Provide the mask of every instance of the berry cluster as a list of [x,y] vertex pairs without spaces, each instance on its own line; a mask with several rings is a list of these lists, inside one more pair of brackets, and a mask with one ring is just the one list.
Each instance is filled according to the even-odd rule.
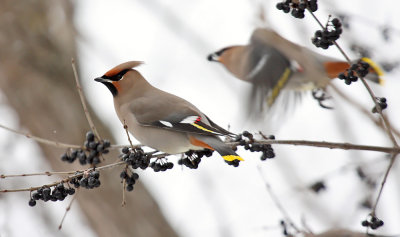
[[205,150],[201,150],[193,151],[195,150],[190,150],[184,153],[186,156],[186,157],[179,160],[178,163],[180,165],[184,165],[189,168],[192,169],[197,169],[202,157],[204,156],[208,157],[212,156],[213,151],[209,149],[203,149]]
[[285,0],[285,1],[277,3],[276,7],[278,10],[282,10],[285,13],[289,13],[291,10],[291,14],[293,17],[301,19],[305,17],[305,10],[308,9],[312,12],[314,12],[318,9],[317,0]]
[[363,77],[364,77],[368,74],[370,66],[369,64],[363,61],[359,61],[358,63],[355,63],[350,66],[351,67],[344,72],[343,72],[338,75],[338,78],[345,81],[345,84],[349,85],[353,82],[355,82],[358,80],[358,76]]
[[384,225],[384,222],[376,217],[376,216],[371,215],[370,218],[370,220],[365,220],[361,222],[362,226],[366,227],[370,227],[370,228],[375,230]]
[[[376,97],[375,99],[381,110],[383,110],[387,108],[386,98],[384,97]],[[372,113],[377,113],[378,111],[375,105],[372,110]]]
[[86,140],[84,143],[85,150],[80,149],[69,151],[68,151],[61,156],[61,160],[67,162],[72,163],[77,159],[78,159],[81,165],[89,164],[96,165],[100,163],[100,155],[102,154],[106,154],[110,151],[106,148],[110,148],[110,143],[108,140],[96,141],[93,132],[89,131],[86,135]]
[[100,175],[99,171],[95,170],[94,170],[86,174],[84,174],[79,172],[75,173],[78,175],[77,177],[70,180],[70,183],[74,185],[75,189],[76,188],[82,187],[87,189],[91,189],[99,187],[101,183],[99,179]]
[[31,198],[29,201],[29,206],[35,206],[37,200],[42,200],[45,202],[50,201],[48,200],[55,201],[63,201],[68,195],[72,195],[76,192],[74,188],[66,188],[63,183],[58,183],[52,190],[51,187],[44,186],[38,189],[38,190],[31,194]]
[[145,169],[149,166],[150,162],[151,154],[146,154],[141,148],[129,149],[128,147],[124,147],[122,150],[123,155],[122,156],[122,160],[124,161],[134,169],[140,168],[144,170]]
[[166,171],[168,169],[172,169],[174,165],[172,162],[167,162],[169,161],[165,158],[157,158],[156,160],[150,163],[150,167],[156,172],[162,171]]
[[[239,146],[243,146],[245,150],[248,150],[252,152],[262,152],[262,154],[260,158],[263,162],[267,159],[275,158],[275,154],[271,145],[267,144],[259,143],[254,140],[254,135],[247,131],[242,132],[244,133],[238,135],[235,139],[234,142],[239,142]],[[264,138],[267,139],[273,140],[276,138],[272,135],[269,136]],[[231,164],[234,165],[236,168],[235,164]]]
[[339,19],[337,18],[333,18],[332,20],[328,20],[328,22],[326,25],[323,30],[317,30],[314,35],[312,39],[312,43],[317,47],[319,47],[323,49],[327,49],[332,45],[333,45],[335,40],[339,39],[339,38],[343,31],[342,29],[342,25]]
[[134,185],[139,178],[139,175],[137,173],[131,172],[131,175],[129,175],[127,170],[125,168],[120,174],[120,178],[124,180],[125,180],[126,184],[126,190],[130,192],[131,191],[134,189]]

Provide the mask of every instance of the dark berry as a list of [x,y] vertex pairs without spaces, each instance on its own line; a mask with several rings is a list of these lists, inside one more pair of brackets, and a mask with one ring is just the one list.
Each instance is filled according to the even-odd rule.
[[127,184],[129,185],[133,185],[137,182],[136,181],[134,178],[130,177],[126,179]]
[[67,192],[70,196],[71,195],[75,194],[75,189],[73,188],[69,188],[68,190],[67,188]]
[[95,178],[96,179],[98,179],[100,175],[99,171],[97,170],[94,171],[89,174],[89,175]]
[[121,151],[123,152],[121,153],[128,154],[129,152],[129,148],[127,147],[123,147]]
[[135,188],[134,187],[133,185],[127,185],[126,188],[126,190],[130,192],[131,191]]
[[315,193],[319,193],[321,191],[326,189],[326,187],[324,183],[325,182],[319,181],[310,186],[310,189],[314,191]]
[[243,134],[243,136],[248,138],[251,139],[253,138],[253,136],[250,132],[246,131],[244,131]]
[[98,145],[98,143],[94,141],[90,141],[92,142],[89,142],[89,148],[93,149],[97,149],[96,148]]
[[365,227],[369,226],[369,222],[367,220],[363,220],[365,221],[362,221],[361,225]]
[[125,170],[120,173],[120,178],[125,179],[129,176],[128,175],[126,171]]
[[132,178],[136,179],[135,180],[139,179],[139,175],[136,173],[132,173]]
[[103,144],[99,144],[96,149],[99,153],[103,151],[104,149],[104,145]]
[[34,206],[36,205],[36,201],[34,199],[30,199],[29,202],[29,206],[33,207]]
[[108,140],[104,140],[103,143],[104,148],[109,148],[111,145],[110,141]]
[[68,161],[69,159],[68,155],[66,154],[68,153],[65,153],[61,156],[61,160],[64,161]]
[[167,163],[167,167],[168,169],[172,169],[174,165],[172,162],[168,162],[170,163]]
[[94,141],[94,133],[91,131],[90,131],[86,133],[86,139],[89,143],[90,142]]
[[336,27],[340,27],[341,25],[341,23],[339,19],[337,18],[333,18],[335,19],[331,19],[333,20],[331,21],[334,26]]

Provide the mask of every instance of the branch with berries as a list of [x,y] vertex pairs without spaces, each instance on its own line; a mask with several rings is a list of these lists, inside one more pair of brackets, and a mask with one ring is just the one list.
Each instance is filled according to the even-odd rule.
[[[393,148],[400,148],[393,134],[392,128],[389,122],[383,114],[382,111],[387,108],[387,102],[385,97],[377,97],[372,90],[364,78],[368,73],[372,62],[362,62],[361,60],[355,63],[352,62],[344,51],[336,41],[340,36],[343,31],[342,28],[342,24],[338,18],[330,19],[332,16],[329,16],[327,24],[324,26],[314,13],[318,8],[317,1],[303,0],[286,0],[276,5],[277,9],[287,13],[291,11],[293,16],[297,18],[304,18],[304,13],[306,9],[309,12],[322,29],[315,32],[312,42],[315,46],[325,49],[329,48],[331,45],[335,45],[340,52],[351,66],[344,72],[339,74],[338,78],[345,81],[344,82],[348,85],[360,79],[367,90],[374,104],[372,109],[372,113],[378,113],[383,123],[383,127],[393,144]],[[372,207],[370,215],[370,220],[364,220],[361,225],[375,229],[383,225],[383,221],[379,220],[376,216],[376,209],[389,173],[397,157],[398,152],[392,152],[391,157],[374,204]]]

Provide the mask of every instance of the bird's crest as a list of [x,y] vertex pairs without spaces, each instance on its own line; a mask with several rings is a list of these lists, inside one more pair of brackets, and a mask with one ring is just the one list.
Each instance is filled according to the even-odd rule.
[[145,63],[142,61],[130,61],[120,64],[108,71],[104,74],[103,78],[107,78],[111,79],[118,75],[119,74],[123,73],[124,74],[130,69],[134,68]]

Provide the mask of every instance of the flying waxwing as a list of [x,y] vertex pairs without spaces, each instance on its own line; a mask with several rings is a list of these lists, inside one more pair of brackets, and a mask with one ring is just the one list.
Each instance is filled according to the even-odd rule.
[[175,154],[185,152],[189,150],[200,150],[206,148],[217,151],[226,161],[243,160],[240,156],[235,153],[230,146],[226,145],[218,136],[229,136],[233,134],[217,125],[198,109],[193,105],[184,99],[158,89],[149,84],[137,70],[132,69],[144,63],[139,61],[130,61],[121,64],[108,71],[101,77],[95,79],[95,81],[103,83],[111,92],[113,96],[115,110],[121,122],[128,127],[129,132],[142,144],[170,154]]
[[[336,78],[339,73],[343,72],[351,66],[347,62],[338,60],[318,53],[287,40],[271,29],[258,28],[253,33],[248,45],[226,47],[208,56],[208,60],[219,62],[230,72],[236,77],[242,80],[253,83],[253,89],[250,100],[250,109],[254,112],[262,112],[264,107],[271,107],[283,89],[298,92],[322,88],[324,89],[330,83],[330,79]],[[379,77],[383,75],[382,71],[369,57],[360,59],[370,65],[369,73],[366,78],[375,82],[383,83],[383,80]]]

